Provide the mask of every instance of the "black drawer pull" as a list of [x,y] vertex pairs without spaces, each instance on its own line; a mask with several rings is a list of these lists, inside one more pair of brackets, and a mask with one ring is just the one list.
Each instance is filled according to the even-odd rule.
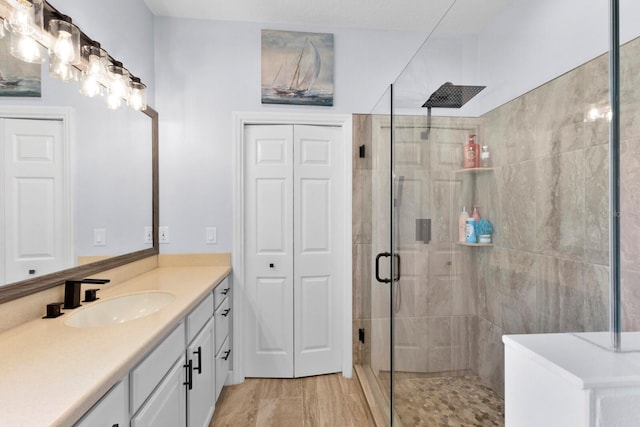
[[229,307],[228,309],[224,310],[221,314],[223,317],[227,317],[231,310]]
[[201,361],[202,349],[201,346],[197,347],[199,348],[192,353],[197,354],[198,358],[198,363],[197,367],[192,368],[195,370],[200,374],[202,373],[202,359]]
[[182,366],[186,369],[186,373],[187,381],[182,384],[188,386],[188,390],[192,390],[193,384],[193,369],[192,360],[189,360],[187,364],[186,364]]
[[221,295],[227,295],[230,289],[231,288],[226,288],[221,291],[220,292]]
[[220,357],[223,358],[221,359],[227,361],[230,355],[231,351],[230,349],[224,352],[224,356]]

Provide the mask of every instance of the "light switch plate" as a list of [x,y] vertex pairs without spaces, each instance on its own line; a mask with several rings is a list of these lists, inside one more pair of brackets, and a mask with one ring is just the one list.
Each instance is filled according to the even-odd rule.
[[217,242],[217,231],[216,227],[206,227],[205,232],[205,240],[206,244],[216,244]]
[[96,246],[106,246],[106,229],[102,228],[98,228],[94,229],[94,241],[93,245]]

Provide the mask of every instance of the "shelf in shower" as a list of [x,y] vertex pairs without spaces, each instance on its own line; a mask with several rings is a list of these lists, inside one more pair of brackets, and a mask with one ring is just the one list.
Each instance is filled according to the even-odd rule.
[[466,168],[460,169],[455,171],[456,174],[463,173],[472,173],[470,174],[485,172],[493,171],[495,169],[491,167],[478,167],[476,168]]
[[486,247],[493,246],[493,243],[475,243],[459,242],[455,242],[456,244],[461,246],[478,247]]

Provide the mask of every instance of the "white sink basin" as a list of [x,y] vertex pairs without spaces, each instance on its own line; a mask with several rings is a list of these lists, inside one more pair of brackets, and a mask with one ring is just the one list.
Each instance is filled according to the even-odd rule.
[[70,315],[65,324],[72,327],[83,328],[107,326],[126,322],[153,314],[170,304],[175,298],[174,294],[158,291],[145,292],[125,295],[97,302],[90,306]]

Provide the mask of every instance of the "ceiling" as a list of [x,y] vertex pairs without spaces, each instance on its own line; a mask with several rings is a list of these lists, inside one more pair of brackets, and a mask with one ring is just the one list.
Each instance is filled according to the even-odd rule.
[[440,31],[474,33],[482,30],[491,17],[505,6],[511,0],[321,0],[179,0],[143,0],[155,15],[162,16],[216,20],[311,25],[368,29],[430,32],[450,7],[454,4]]

